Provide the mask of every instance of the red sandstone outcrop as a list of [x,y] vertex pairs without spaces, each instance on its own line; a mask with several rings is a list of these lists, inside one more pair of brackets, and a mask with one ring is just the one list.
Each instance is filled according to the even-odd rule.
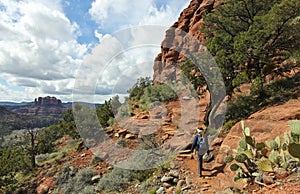
[[57,106],[62,106],[62,104],[61,100],[56,98],[57,97],[52,97],[49,96],[45,97],[40,97],[36,98],[34,102],[34,106],[54,106],[52,105]]
[[[183,61],[186,57],[184,49],[188,49],[191,52],[203,52],[205,49],[203,45],[200,44],[204,41],[204,37],[200,30],[200,28],[203,23],[203,14],[207,12],[211,12],[216,4],[215,0],[192,0],[187,8],[183,10],[179,17],[177,22],[176,22],[167,30],[165,38],[162,42],[161,47],[161,53],[157,55],[155,59],[154,66],[154,73],[153,78],[154,82],[163,82],[173,80],[179,77],[180,73],[180,68],[178,67],[178,63]],[[197,44],[190,44],[191,37],[197,41]]]
[[25,115],[38,116],[46,116],[59,117],[68,110],[68,108],[63,106],[61,100],[54,97],[46,96],[48,97],[40,97],[36,98],[31,106],[20,106],[8,107],[8,109],[16,113]]

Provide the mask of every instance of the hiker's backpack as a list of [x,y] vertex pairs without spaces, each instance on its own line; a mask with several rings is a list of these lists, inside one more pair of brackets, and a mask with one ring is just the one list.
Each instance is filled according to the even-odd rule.
[[199,135],[198,134],[197,146],[198,150],[197,150],[200,155],[202,155],[206,153],[208,148],[207,147],[207,143],[205,142],[206,140],[205,138]]

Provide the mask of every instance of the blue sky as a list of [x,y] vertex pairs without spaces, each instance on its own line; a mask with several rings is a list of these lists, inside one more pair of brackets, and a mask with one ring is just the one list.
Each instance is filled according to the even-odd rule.
[[63,9],[66,15],[70,20],[71,22],[75,22],[79,24],[82,35],[77,38],[78,42],[82,44],[95,44],[99,41],[98,40],[94,35],[94,30],[96,30],[98,25],[97,24],[94,20],[92,20],[91,16],[88,11],[91,7],[93,0],[68,0],[70,1],[65,1],[63,4]]
[[[131,40],[135,46],[137,41],[144,42],[143,38],[150,38],[157,46],[145,46],[141,48],[129,48],[123,50],[118,47],[119,42],[115,42],[114,35],[129,35],[127,29],[149,25],[158,25],[166,28],[175,22],[183,9],[187,7],[189,1],[182,0],[63,0],[0,0],[0,101],[11,101],[15,102],[30,101],[39,96],[55,96],[66,102],[73,100],[74,87],[94,88],[93,98],[95,102],[102,102],[116,94],[125,95],[126,91],[139,76],[152,76],[153,60],[160,51],[159,41],[163,41],[164,33],[163,29],[155,30],[145,37],[141,38],[141,34],[135,32],[135,39]],[[87,80],[85,84],[77,82],[82,78]],[[109,64],[107,56],[111,56]],[[118,57],[114,56],[117,52],[119,52]]]

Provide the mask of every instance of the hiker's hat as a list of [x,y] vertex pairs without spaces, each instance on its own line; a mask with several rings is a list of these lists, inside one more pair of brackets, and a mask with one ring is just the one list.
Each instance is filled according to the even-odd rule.
[[197,128],[197,132],[199,133],[203,132],[204,129],[201,127],[199,128]]

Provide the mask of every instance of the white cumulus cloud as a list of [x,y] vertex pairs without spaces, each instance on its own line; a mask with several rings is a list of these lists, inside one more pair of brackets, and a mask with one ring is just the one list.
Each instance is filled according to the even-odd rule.
[[[4,79],[10,84],[18,86],[30,87],[30,91],[36,91],[36,95],[46,93],[54,94],[64,89],[61,87],[69,87],[67,91],[71,90],[72,86],[64,82],[74,79],[76,71],[87,51],[87,46],[79,44],[76,39],[80,33],[79,26],[75,23],[71,23],[62,11],[59,0],[52,1],[46,0],[29,0],[21,1],[1,0],[0,5],[0,78]],[[35,96],[34,94],[27,100],[32,100]],[[64,94],[64,91],[59,92]]]

